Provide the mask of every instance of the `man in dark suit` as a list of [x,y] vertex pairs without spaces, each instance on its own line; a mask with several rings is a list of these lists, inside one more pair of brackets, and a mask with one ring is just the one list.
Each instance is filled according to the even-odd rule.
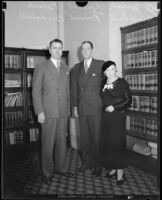
[[100,91],[102,80],[102,66],[104,61],[92,58],[92,54],[93,46],[92,42],[88,41],[84,41],[81,45],[81,49],[84,60],[74,66],[72,90],[72,102],[74,109],[74,115],[79,117],[80,133],[81,155],[82,160],[82,164],[79,171],[84,171],[89,168],[94,170],[93,175],[99,175],[101,171],[96,165],[97,154],[98,152],[99,138],[101,122],[102,106],[102,101],[100,95]]
[[[42,129],[41,137],[42,169],[45,181],[49,182],[51,178],[55,167],[55,173],[66,176],[71,175],[72,174],[65,172],[64,164],[66,151],[66,140],[67,122],[67,118],[69,115],[69,68],[61,59],[63,49],[63,45],[62,41],[58,39],[55,39],[50,42],[49,51],[51,55],[50,59],[49,59],[40,65],[35,68],[33,78],[33,88],[32,92],[33,102],[35,112],[38,116],[38,122],[41,123]],[[53,157],[54,145],[55,149],[54,155],[55,159],[53,161]]]

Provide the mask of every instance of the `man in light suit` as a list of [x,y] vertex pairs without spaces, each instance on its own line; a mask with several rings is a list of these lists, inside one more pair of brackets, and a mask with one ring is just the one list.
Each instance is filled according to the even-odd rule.
[[[71,176],[72,174],[65,172],[65,168],[64,164],[66,151],[66,140],[67,122],[67,118],[69,115],[69,69],[67,65],[62,62],[61,58],[63,49],[63,45],[62,41],[58,39],[55,39],[50,42],[49,51],[51,55],[50,59],[49,59],[40,65],[35,68],[33,78],[33,88],[32,92],[33,102],[35,112],[38,116],[38,122],[41,123],[42,130],[41,137],[41,149],[42,169],[45,182],[49,183],[55,169],[55,173],[66,176]],[[53,155],[54,147],[55,147],[54,155],[55,159],[53,159]]]
[[74,109],[74,116],[79,117],[80,135],[81,152],[82,164],[80,168],[81,173],[87,169],[93,169],[93,175],[100,175],[101,170],[97,165],[96,167],[97,161],[96,162],[99,145],[99,137],[101,125],[102,105],[102,101],[100,96],[100,92],[102,81],[102,66],[104,61],[92,58],[92,54],[93,46],[92,42],[88,41],[84,41],[81,45],[81,49],[84,60],[74,66],[73,78],[72,95],[72,102]]

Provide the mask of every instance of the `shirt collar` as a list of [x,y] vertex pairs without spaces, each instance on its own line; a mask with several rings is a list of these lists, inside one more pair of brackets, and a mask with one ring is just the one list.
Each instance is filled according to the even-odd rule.
[[[51,57],[52,58],[50,58],[52,62],[53,62],[56,67],[57,67],[57,62],[58,60],[55,59]],[[60,60],[58,61],[60,62]]]
[[86,60],[89,68],[90,65],[92,60],[92,59],[93,58],[88,58],[90,59],[84,60],[84,64],[85,62]]

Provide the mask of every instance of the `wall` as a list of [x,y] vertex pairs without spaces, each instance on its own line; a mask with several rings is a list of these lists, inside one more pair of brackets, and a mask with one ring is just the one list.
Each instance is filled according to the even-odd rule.
[[64,11],[65,11],[64,15],[65,23],[64,22],[65,28],[65,44],[67,49],[70,49],[70,67],[74,67],[72,66],[79,61],[80,56],[78,56],[78,51],[77,51],[80,46],[81,42],[85,40],[90,40],[93,44],[94,45],[93,56],[98,59],[103,59],[103,60],[107,59],[109,53],[108,50],[109,46],[109,42],[108,38],[109,38],[108,15],[108,9],[107,2],[88,2],[88,4],[84,7],[78,7],[75,2],[64,2]]
[[91,40],[94,44],[94,51],[93,53],[94,57],[105,60],[111,59],[116,61],[118,68],[119,76],[123,75],[122,74],[121,61],[121,38],[120,27],[121,27],[151,18],[157,16],[157,2],[147,1],[139,2],[141,1],[135,1],[131,2],[125,1],[121,2],[105,1],[89,1],[85,7],[79,7],[73,2],[64,2],[64,15],[65,23],[64,21],[65,29],[65,40],[66,48],[70,50],[70,68],[79,61],[78,56],[76,51],[83,40]]
[[94,45],[93,57],[105,60],[111,59],[117,62],[120,77],[122,72],[121,65],[121,42],[120,27],[121,27],[157,16],[157,1],[130,1],[132,2],[124,1],[117,2],[109,1],[89,1],[85,7],[78,7],[74,1],[7,1],[7,8],[5,11],[5,46],[17,47],[36,48],[42,49],[43,48],[47,48],[49,41],[57,37],[64,41],[64,50],[69,50],[69,66],[73,67],[75,63],[79,62],[78,51],[77,51],[80,45],[83,40],[91,40]]
[[61,37],[57,35],[60,33],[59,28],[61,27],[59,22],[63,21],[63,17],[59,17],[59,14],[63,16],[61,2],[59,7],[58,2],[52,1],[15,1],[6,1],[7,5],[7,9],[5,11],[5,46],[15,47],[38,48],[38,49],[47,48],[49,41],[56,37],[59,37],[64,40],[63,36],[63,29],[61,29]]

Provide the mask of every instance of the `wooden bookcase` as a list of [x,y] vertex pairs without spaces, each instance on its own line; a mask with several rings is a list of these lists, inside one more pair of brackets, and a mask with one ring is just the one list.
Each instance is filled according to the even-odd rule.
[[[4,160],[6,157],[11,158],[15,153],[18,158],[21,153],[23,157],[25,153],[29,153],[33,148],[40,144],[40,125],[37,121],[34,111],[32,100],[32,77],[35,66],[49,58],[49,54],[48,50],[31,49],[19,48],[6,47],[4,50],[4,69],[3,67],[4,75],[4,100],[3,98],[4,105],[3,136],[3,140]],[[63,51],[62,59],[68,64],[68,51]]]
[[143,155],[132,151],[133,144],[137,141],[141,141],[145,143],[158,143],[159,125],[159,72],[158,68],[159,64],[158,59],[158,17],[154,17],[154,18],[120,28],[121,32],[122,54],[122,72],[124,77],[128,83],[132,93],[132,103],[126,115],[126,124],[127,142],[127,146],[130,151],[130,155],[133,164],[144,169],[147,169],[148,171],[157,173],[157,164],[158,156],[156,158],[151,155]]

